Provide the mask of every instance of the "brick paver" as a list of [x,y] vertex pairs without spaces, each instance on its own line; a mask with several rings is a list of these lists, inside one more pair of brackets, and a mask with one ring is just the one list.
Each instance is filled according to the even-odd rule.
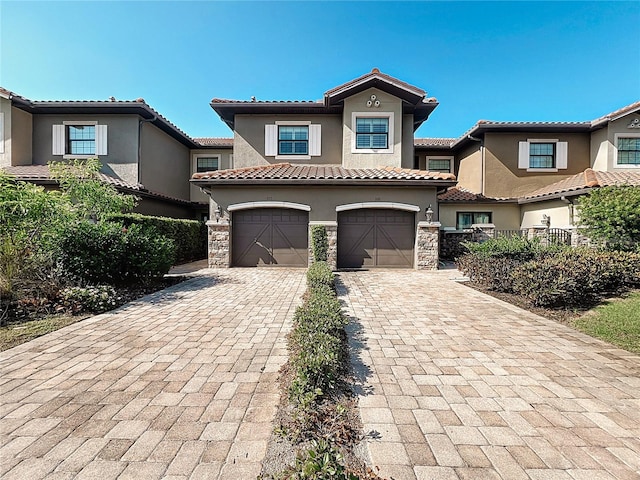
[[0,476],[3,480],[52,478],[147,479],[174,478],[216,478],[225,479],[254,478],[259,473],[278,402],[277,372],[287,357],[285,334],[289,331],[291,319],[305,289],[305,271],[301,269],[234,269],[209,273],[136,302],[114,312],[96,316],[0,354]]
[[358,377],[359,404],[371,463],[380,467],[383,476],[406,480],[439,479],[640,479],[640,358],[573,330],[507,304],[450,280],[451,272],[385,271],[341,272],[339,292],[352,319],[349,329],[352,358]]

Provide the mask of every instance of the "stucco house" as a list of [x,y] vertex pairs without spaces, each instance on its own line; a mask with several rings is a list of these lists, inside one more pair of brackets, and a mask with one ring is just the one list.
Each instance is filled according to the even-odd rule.
[[232,145],[229,139],[197,139],[191,138],[140,98],[133,101],[118,101],[113,98],[105,101],[34,101],[0,87],[0,168],[22,180],[33,182],[53,188],[57,183],[50,178],[47,164],[52,161],[98,157],[102,164],[102,178],[124,192],[135,194],[140,200],[136,212],[182,218],[208,218],[208,197],[189,183],[190,176],[198,171],[229,167],[232,155]]

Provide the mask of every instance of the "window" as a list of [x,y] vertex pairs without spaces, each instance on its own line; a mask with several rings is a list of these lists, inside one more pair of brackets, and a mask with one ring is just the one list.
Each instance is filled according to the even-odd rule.
[[527,139],[529,140],[519,142],[518,164],[518,168],[534,172],[556,172],[560,169],[567,169],[568,161],[568,142],[562,142],[557,139]]
[[457,212],[456,225],[457,230],[470,229],[473,224],[487,224],[492,222],[492,212]]
[[280,125],[278,128],[278,155],[308,155],[309,126],[286,126]]
[[356,120],[356,149],[388,149],[389,118],[364,117],[366,118],[358,117]]
[[66,153],[76,155],[95,155],[95,125],[66,125],[66,136],[67,140]]
[[265,124],[265,157],[271,156],[279,159],[288,161],[295,160],[308,160],[315,156],[321,156],[321,124],[312,124],[310,121],[278,121],[273,124]]
[[429,171],[447,173],[451,173],[451,170],[453,158],[451,157],[427,157],[427,170]]
[[617,166],[640,166],[640,136],[636,137],[616,137],[617,147]]
[[196,157],[196,172],[198,173],[205,172],[214,171],[219,169],[219,157]]
[[62,155],[64,159],[85,158],[102,155],[107,155],[107,125],[99,124],[94,121],[64,121],[62,125],[53,125],[52,130],[52,155]]

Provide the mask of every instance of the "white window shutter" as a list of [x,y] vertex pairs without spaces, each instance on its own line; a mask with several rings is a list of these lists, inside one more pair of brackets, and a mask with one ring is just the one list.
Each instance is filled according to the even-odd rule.
[[65,125],[53,125],[52,134],[52,155],[65,155]]
[[518,167],[520,169],[529,169],[529,142],[522,142],[522,140],[519,144]]
[[557,154],[556,163],[556,169],[568,169],[568,142],[556,142],[556,156]]
[[274,124],[266,124],[265,127],[265,156],[276,156],[278,152],[278,126]]
[[312,156],[321,156],[321,124],[311,124],[309,127],[309,154]]
[[95,125],[95,155],[108,155],[107,144],[107,125]]

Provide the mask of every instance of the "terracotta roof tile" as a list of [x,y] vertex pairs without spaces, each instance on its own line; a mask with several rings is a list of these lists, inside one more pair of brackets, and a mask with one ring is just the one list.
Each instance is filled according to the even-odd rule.
[[438,195],[438,199],[440,202],[461,203],[471,202],[484,203],[502,202],[515,201],[515,199],[507,198],[501,198],[487,197],[481,194],[472,192],[463,188],[456,187],[452,187],[442,194]]
[[432,180],[455,181],[455,176],[451,174],[390,167],[383,167],[367,169],[347,169],[337,165],[292,165],[288,163],[275,164],[199,173],[194,174],[192,179],[199,180],[327,180]]
[[222,137],[194,137],[193,140],[198,144],[204,146],[233,147],[234,142],[234,138]]
[[213,98],[211,101],[212,104],[285,104],[320,105],[324,105],[323,102],[308,100],[243,100],[227,99],[217,98]]
[[608,172],[593,170],[589,168],[582,172],[554,183],[538,189],[522,197],[522,199],[528,200],[562,194],[592,188],[626,184],[640,186],[640,172]]
[[365,74],[357,78],[335,87],[329,90],[325,93],[325,96],[331,96],[333,93],[347,89],[371,78],[379,78],[387,82],[408,90],[412,90],[421,96],[427,95],[425,91],[417,87],[400,80],[396,78],[381,72],[377,68],[373,68],[372,71]]
[[640,100],[616,110],[596,119],[591,122],[593,126],[616,119],[627,114],[632,112],[635,110],[640,110]]
[[414,138],[414,146],[436,146],[449,147],[458,139],[454,138]]

